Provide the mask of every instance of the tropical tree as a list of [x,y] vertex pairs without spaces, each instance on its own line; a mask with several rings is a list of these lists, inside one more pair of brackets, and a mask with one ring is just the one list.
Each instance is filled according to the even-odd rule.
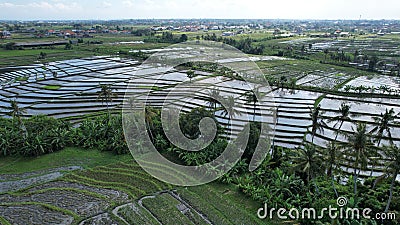
[[377,56],[373,56],[369,59],[368,66],[368,70],[370,71],[374,71],[376,67],[379,60]]
[[335,128],[339,125],[338,129],[336,131],[335,142],[337,141],[338,135],[345,121],[351,121],[350,114],[350,106],[343,102],[340,107],[339,110],[339,115],[329,119],[328,121],[331,122],[336,122],[333,127],[334,128]]
[[255,116],[256,112],[257,104],[259,101],[261,99],[266,95],[258,90],[260,89],[258,88],[254,90],[250,90],[244,93],[245,98],[247,103],[252,103],[253,105],[253,122],[255,122]]
[[195,72],[192,70],[188,70],[186,73],[188,78],[190,79],[190,82],[192,82],[192,78],[196,77],[195,76]]
[[386,113],[380,113],[382,114],[378,117],[373,117],[374,121],[375,121],[376,125],[370,132],[372,134],[376,134],[377,147],[378,145],[378,148],[383,137],[385,130],[386,132],[390,143],[393,144],[393,143],[390,124],[394,124],[395,122],[395,116],[396,116],[393,108],[389,110],[387,108],[385,112]]
[[6,113],[13,118],[13,124],[15,120],[17,121],[18,125],[23,127],[22,116],[26,113],[26,109],[24,108],[19,107],[18,103],[15,99],[10,101],[10,111]]
[[39,56],[38,57],[39,60],[44,59],[48,56],[47,55],[45,52],[40,52]]
[[117,94],[113,92],[114,89],[108,84],[100,84],[100,91],[97,92],[98,96],[97,99],[100,100],[101,100],[102,104],[106,103],[107,111],[109,115],[109,105],[112,101],[114,99],[112,98],[117,96]]
[[220,92],[216,89],[211,89],[213,90],[208,91],[208,95],[207,99],[208,103],[209,104],[212,109],[213,107],[214,112],[216,111],[218,103],[220,102],[217,100],[221,98]]
[[[241,112],[237,110],[237,106],[235,98],[232,96],[228,96],[228,97],[223,99],[223,104],[224,108],[222,114],[225,118],[228,116],[230,120],[231,122],[232,120],[232,118],[236,115],[240,115],[241,113]],[[229,125],[229,123],[226,124]]]
[[325,55],[324,62],[326,62],[327,56],[329,53],[329,49],[325,48],[327,49],[323,49],[325,50],[323,51]]
[[334,179],[334,167],[335,167],[338,160],[340,160],[342,155],[340,150],[335,141],[332,141],[328,143],[324,153],[324,160],[327,165],[327,177],[328,175],[331,179],[332,187],[335,193],[336,197],[339,197],[335,186]]
[[392,145],[390,146],[385,146],[383,149],[387,158],[390,162],[387,166],[386,168],[386,172],[389,177],[391,177],[391,183],[389,191],[389,195],[386,207],[384,212],[387,213],[389,209],[393,195],[393,190],[397,176],[400,172],[400,149],[398,146]]
[[156,140],[155,139],[153,133],[153,132],[157,132],[154,128],[154,124],[159,116],[159,111],[151,107],[146,107],[145,110],[145,119],[147,132],[148,132],[152,141]]
[[311,129],[312,137],[312,143],[314,143],[314,138],[317,131],[319,131],[322,133],[324,133],[324,126],[327,126],[325,122],[324,122],[322,118],[322,114],[320,105],[313,109],[310,109],[310,115],[312,122],[312,131]]
[[297,79],[294,77],[292,77],[288,82],[288,88],[293,89],[295,89],[297,85],[296,86]]
[[354,195],[358,194],[357,193],[357,180],[358,176],[362,169],[366,169],[368,164],[368,158],[376,149],[366,129],[366,123],[358,123],[356,126],[356,131],[352,128],[354,132],[353,134],[347,136],[348,143],[344,144],[343,143],[343,147],[346,151],[347,155],[352,157],[353,164],[352,166],[354,170],[353,172],[354,186]]
[[182,34],[179,39],[179,42],[186,42],[188,40],[188,36],[186,34]]
[[293,163],[293,169],[302,173],[306,174],[306,178],[307,184],[310,184],[310,181],[314,179],[318,173],[321,173],[323,166],[323,161],[322,157],[318,154],[317,147],[313,144],[307,144],[302,148],[296,149],[292,157]]

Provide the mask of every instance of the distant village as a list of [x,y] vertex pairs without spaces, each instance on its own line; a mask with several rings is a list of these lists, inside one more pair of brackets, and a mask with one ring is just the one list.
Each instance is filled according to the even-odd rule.
[[[284,36],[307,35],[311,37],[349,37],[353,35],[361,35],[366,34],[380,36],[388,34],[400,34],[400,21],[387,21],[383,20],[379,21],[310,21],[288,20],[124,20],[122,21],[82,21],[78,22],[48,21],[25,22],[15,21],[4,21],[0,22],[0,38],[5,39],[12,38],[13,34],[20,33],[28,33],[37,38],[46,37],[75,38],[90,38],[99,33],[119,34],[123,34],[127,35],[132,34],[135,26],[140,25],[149,26],[146,28],[154,32],[163,31],[198,32],[221,31],[221,36],[233,36],[244,33],[263,32],[270,32],[277,36]],[[69,29],[56,29],[52,27],[72,27]],[[123,26],[120,24],[127,24]]]

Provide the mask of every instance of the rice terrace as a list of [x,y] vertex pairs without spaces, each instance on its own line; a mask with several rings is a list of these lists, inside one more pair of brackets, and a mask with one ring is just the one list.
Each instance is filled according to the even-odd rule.
[[[12,18],[8,13],[0,26],[0,224],[276,224],[400,224],[400,20],[356,19],[301,19],[206,19],[193,11],[194,19],[156,19],[103,19],[94,20],[84,17],[64,19],[54,13],[63,1],[50,7],[49,18],[33,13],[31,18]],[[0,10],[41,9],[42,4],[17,4],[0,1]],[[333,216],[324,210],[332,206],[342,211],[341,216]],[[115,5],[103,1],[104,10],[112,10]],[[120,2],[127,7],[135,7],[127,1]],[[66,12],[79,3],[64,8]]]

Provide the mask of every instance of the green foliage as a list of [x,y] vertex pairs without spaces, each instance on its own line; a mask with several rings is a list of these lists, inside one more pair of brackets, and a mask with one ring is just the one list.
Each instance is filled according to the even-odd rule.
[[3,46],[4,49],[7,50],[12,50],[16,49],[15,43],[16,44],[15,42],[10,42],[4,45]]
[[21,120],[23,125],[21,129],[16,129],[14,125],[13,119],[0,118],[0,130],[3,134],[0,138],[0,147],[1,155],[5,156],[12,155],[37,156],[57,151],[72,145],[90,149],[97,149],[101,151],[111,151],[116,154],[124,154],[128,152],[122,127],[122,116],[100,116],[84,120],[79,127],[74,128],[67,122],[42,115],[26,119]]
[[154,36],[155,32],[150,29],[146,29],[148,28],[144,29],[140,29],[134,30],[131,32],[134,36]]
[[28,76],[24,76],[22,77],[18,77],[14,80],[19,81],[26,81],[30,78]]
[[79,127],[73,130],[72,140],[75,145],[85,148],[93,149],[97,149],[101,151],[111,151],[117,154],[124,154],[128,152],[128,148],[125,139],[122,127],[122,115],[110,116],[109,118],[106,114],[105,116],[100,116],[93,118],[89,118],[83,121]]
[[69,124],[63,121],[40,115],[42,116],[35,116],[31,118],[23,120],[23,129],[15,129],[15,128],[11,119],[0,119],[0,129],[4,135],[1,136],[0,143],[1,154],[4,156],[17,154],[25,156],[38,156],[60,150],[68,145],[68,137],[70,128]]
[[70,43],[68,43],[66,44],[64,49],[66,50],[70,50],[73,49],[72,44]]
[[[213,113],[209,111],[202,107],[201,108],[197,108],[193,109],[190,113],[183,114],[180,116],[179,123],[182,133],[187,137],[191,139],[195,139],[199,137],[200,133],[199,126],[200,122],[203,118],[215,118],[214,117]],[[214,119],[214,121],[217,125],[217,121]]]
[[167,31],[162,33],[161,36],[157,36],[153,35],[148,37],[144,39],[145,42],[162,43],[172,43],[170,44],[176,43],[183,42],[187,41],[188,38],[186,34],[183,34],[179,37],[174,36],[174,34],[170,32]]
[[46,59],[47,55],[48,54],[44,52],[40,52],[39,56],[38,57],[39,61],[40,60]]
[[259,55],[263,54],[265,47],[263,44],[254,44],[255,40],[248,37],[248,38],[238,40],[231,38],[227,38],[217,37],[214,32],[212,35],[207,34],[206,36],[203,36],[203,39],[206,40],[221,42],[233,46],[247,54],[255,54]]
[[51,90],[57,90],[61,88],[61,86],[59,85],[47,85],[42,87],[44,88],[42,89]]

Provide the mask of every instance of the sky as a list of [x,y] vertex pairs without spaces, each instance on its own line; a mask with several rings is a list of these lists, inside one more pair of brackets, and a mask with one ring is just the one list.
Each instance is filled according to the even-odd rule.
[[400,0],[272,0],[160,0],[35,0],[31,1],[23,0],[0,0],[0,20],[70,20],[93,19],[107,20],[114,19],[168,19],[172,18],[181,19],[199,19],[204,18],[227,19],[341,19],[370,19],[374,20],[385,19],[400,19]]

